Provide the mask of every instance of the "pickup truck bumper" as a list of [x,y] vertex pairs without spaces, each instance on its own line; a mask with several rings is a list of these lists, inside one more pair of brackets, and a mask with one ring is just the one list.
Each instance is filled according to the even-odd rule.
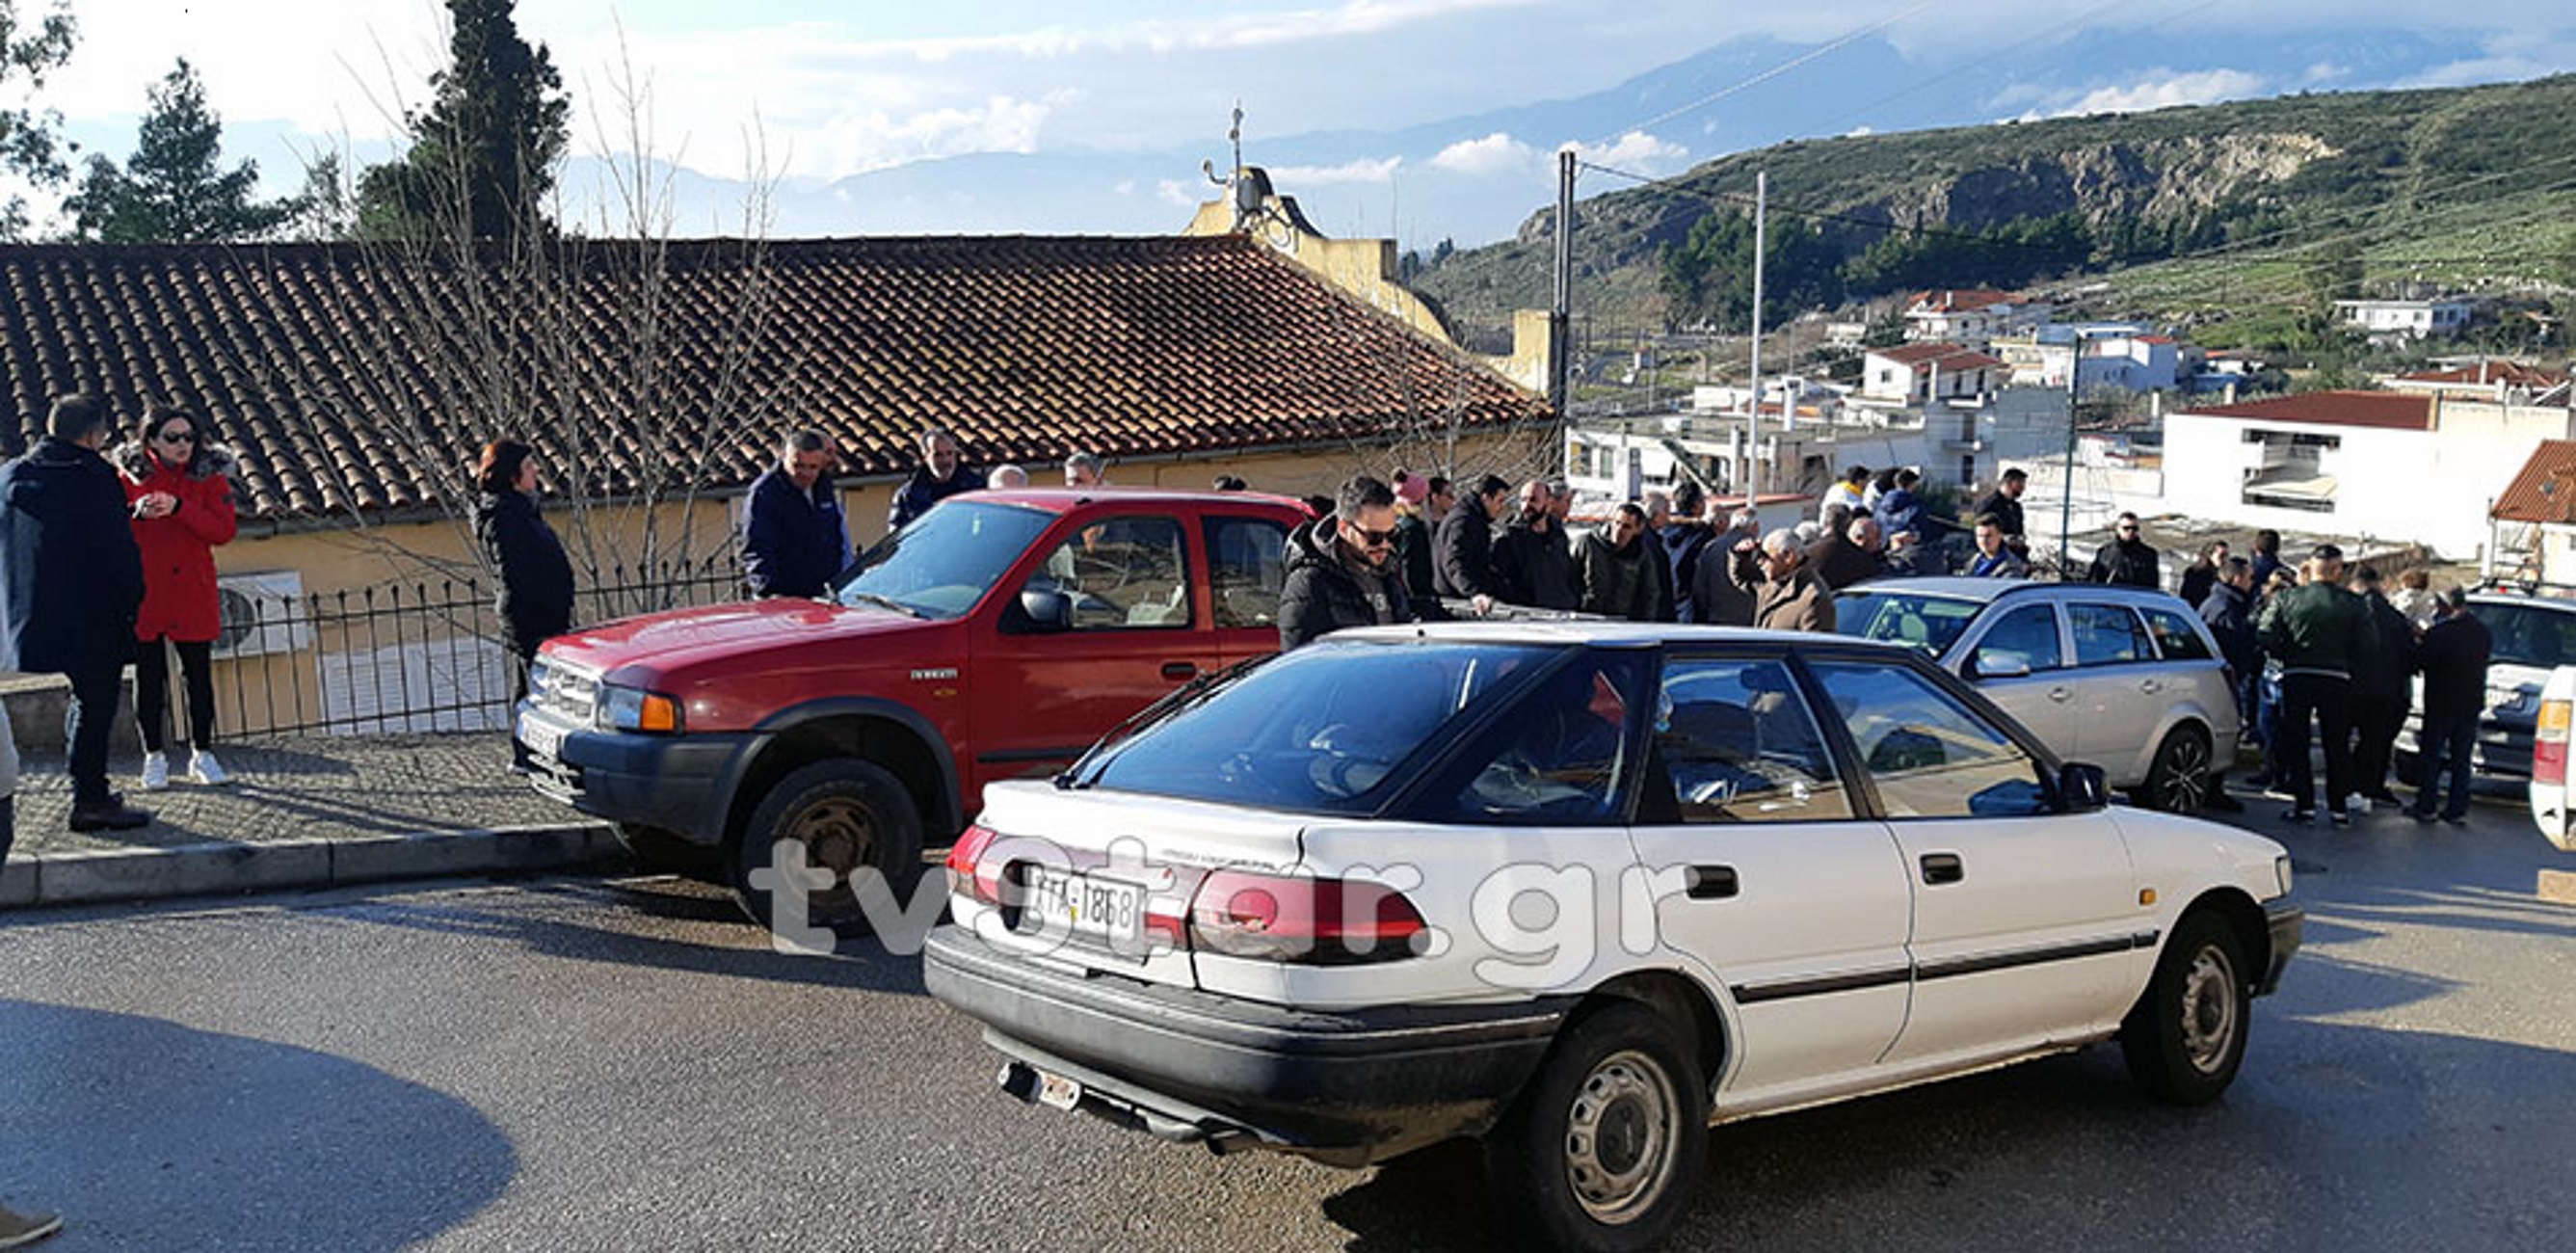
[[1176,1142],[1198,1142],[1220,1152],[1260,1148],[1291,1153],[1338,1166],[1360,1166],[1439,1141],[1488,1131],[1534,1072],[1576,998],[1562,997],[1500,1005],[1418,1005],[1327,1011],[1287,1008],[1101,974],[1068,974],[995,949],[955,924],[933,930],[925,950],[925,985],[933,996],[986,1024],[985,1040],[1009,1059],[1000,1081],[1013,1096],[1073,1108]]
[[512,733],[532,750],[531,782],[539,792],[590,815],[618,823],[668,830],[699,846],[721,846],[731,800],[745,764],[753,759],[768,737],[759,732],[667,735],[594,730],[522,701]]

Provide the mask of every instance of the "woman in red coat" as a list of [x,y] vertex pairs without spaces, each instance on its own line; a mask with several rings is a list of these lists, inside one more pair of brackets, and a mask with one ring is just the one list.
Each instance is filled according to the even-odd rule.
[[176,647],[187,688],[191,753],[188,777],[202,785],[230,782],[210,750],[215,712],[209,648],[220,631],[220,604],[212,548],[232,541],[237,529],[231,482],[238,463],[231,452],[210,442],[206,427],[187,411],[156,404],[149,406],[133,441],[118,448],[109,457],[123,476],[145,571],[145,594],[136,623],[135,711],[146,749],[142,788],[153,791],[169,785],[164,729],[169,685],[165,639]]

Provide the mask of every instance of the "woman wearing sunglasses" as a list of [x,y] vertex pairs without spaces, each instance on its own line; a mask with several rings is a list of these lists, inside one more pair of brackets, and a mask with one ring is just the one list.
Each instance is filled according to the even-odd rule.
[[209,651],[222,626],[213,547],[231,542],[237,530],[231,481],[238,464],[232,452],[211,442],[205,427],[189,412],[158,403],[148,406],[132,441],[109,455],[122,475],[145,571],[145,595],[136,621],[135,712],[146,750],[141,786],[147,791],[167,788],[170,774],[166,751],[170,652],[175,648],[185,683],[190,753],[187,777],[200,785],[220,785],[230,781],[210,749],[215,714]]

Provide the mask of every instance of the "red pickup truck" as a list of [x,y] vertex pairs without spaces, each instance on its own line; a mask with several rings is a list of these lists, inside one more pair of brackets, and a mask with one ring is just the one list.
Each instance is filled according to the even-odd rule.
[[800,842],[810,863],[833,871],[831,887],[808,893],[807,920],[849,932],[862,922],[849,873],[873,866],[908,903],[927,844],[948,844],[979,808],[988,781],[1058,770],[1121,721],[1182,683],[1276,649],[1286,533],[1307,516],[1295,501],[1254,494],[1112,489],[983,492],[952,498],[862,555],[828,599],[776,599],[666,612],[589,627],[545,643],[515,721],[540,791],[616,824],[628,846],[649,862],[721,878],[756,919],[769,919],[767,895],[751,882],[780,839]]

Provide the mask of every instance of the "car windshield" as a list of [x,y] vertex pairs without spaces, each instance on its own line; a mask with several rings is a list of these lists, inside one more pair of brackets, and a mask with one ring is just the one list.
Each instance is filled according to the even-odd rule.
[[1558,650],[1526,645],[1324,640],[1281,656],[1201,701],[1149,726],[1106,752],[1083,784],[1124,791],[1306,812],[1355,813],[1373,810],[1411,757],[1436,739],[1454,716],[1486,699],[1509,677],[1532,671]]
[[1861,588],[1839,596],[1835,605],[1838,632],[1868,640],[1909,644],[1936,658],[1942,656],[1986,607],[1984,602],[1952,597]]
[[941,503],[910,525],[867,550],[842,577],[833,596],[843,606],[892,607],[929,618],[954,618],[973,608],[1053,519],[1053,514],[1026,506],[952,500]]

